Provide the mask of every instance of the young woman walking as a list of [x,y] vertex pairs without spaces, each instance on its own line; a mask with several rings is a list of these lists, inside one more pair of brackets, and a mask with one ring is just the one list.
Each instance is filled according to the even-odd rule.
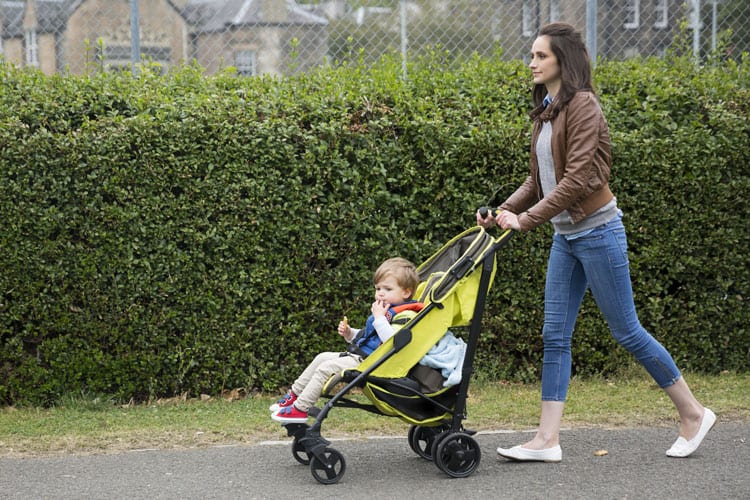
[[616,341],[634,355],[672,400],[680,416],[679,437],[666,454],[671,457],[687,457],[695,451],[716,421],[715,414],[696,400],[668,351],[641,326],[636,313],[632,293],[625,231],[621,220],[622,214],[609,187],[611,159],[608,127],[594,92],[590,59],[580,33],[567,23],[553,23],[543,27],[533,44],[530,67],[534,81],[530,174],[523,184],[501,205],[498,215],[483,217],[477,212],[477,223],[486,228],[497,225],[505,229],[528,231],[550,220],[555,228],[546,275],[543,337],[544,345],[540,425],[534,438],[522,445],[497,450],[500,455],[511,460],[557,462],[562,460],[559,433],[571,372],[571,342],[577,315],[586,290],[590,289]]

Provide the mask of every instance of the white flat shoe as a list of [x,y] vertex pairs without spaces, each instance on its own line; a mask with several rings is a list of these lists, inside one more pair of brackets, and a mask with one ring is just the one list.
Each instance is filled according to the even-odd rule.
[[680,436],[666,453],[670,457],[682,458],[687,457],[697,450],[705,437],[714,425],[716,421],[716,415],[709,409],[704,407],[704,413],[700,427],[698,432],[692,439],[688,440]]
[[561,447],[558,445],[554,447],[541,450],[533,450],[517,446],[509,449],[497,448],[497,453],[501,456],[508,459],[518,461],[538,461],[552,463],[556,463],[562,461],[562,452]]

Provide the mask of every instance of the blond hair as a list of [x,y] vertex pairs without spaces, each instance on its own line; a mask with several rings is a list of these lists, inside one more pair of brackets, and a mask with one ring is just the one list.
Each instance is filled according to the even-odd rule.
[[399,286],[405,290],[410,290],[412,295],[419,284],[419,277],[414,264],[408,260],[400,257],[395,257],[386,260],[378,267],[374,274],[373,279],[375,285],[390,276],[394,278]]

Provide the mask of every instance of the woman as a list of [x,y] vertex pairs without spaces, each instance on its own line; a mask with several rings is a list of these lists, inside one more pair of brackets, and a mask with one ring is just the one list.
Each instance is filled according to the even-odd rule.
[[555,230],[546,276],[543,336],[544,346],[540,426],[534,438],[523,445],[497,450],[500,455],[511,460],[558,462],[562,459],[559,432],[571,372],[571,341],[577,315],[586,289],[590,289],[616,340],[635,356],[674,403],[680,416],[679,438],[667,452],[669,457],[687,457],[696,450],[716,420],[715,415],[696,400],[668,352],[639,324],[633,300],[622,214],[608,185],[611,162],[608,128],[593,89],[590,60],[581,36],[570,24],[554,23],[543,27],[533,44],[530,67],[534,83],[533,96],[535,107],[531,114],[534,123],[531,146],[530,176],[500,207],[497,215],[484,218],[477,212],[477,223],[486,228],[496,224],[504,229],[528,231],[550,220]]

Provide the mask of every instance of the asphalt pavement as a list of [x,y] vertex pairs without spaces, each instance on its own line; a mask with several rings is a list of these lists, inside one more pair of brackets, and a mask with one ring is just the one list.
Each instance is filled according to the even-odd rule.
[[29,458],[0,458],[0,499],[221,499],[365,499],[422,500],[454,498],[469,499],[702,499],[750,499],[750,423],[723,423],[719,421],[698,450],[687,459],[668,458],[665,453],[676,437],[676,429],[656,428],[620,429],[575,429],[562,431],[563,462],[557,464],[512,462],[496,457],[496,446],[509,447],[529,439],[527,433],[498,431],[480,433],[475,436],[482,453],[481,461],[473,474],[465,478],[452,478],[412,451],[406,438],[407,426],[402,437],[363,437],[356,439],[332,440],[331,446],[344,456],[346,468],[338,483],[324,486],[314,479],[309,466],[302,465],[293,458],[290,441],[182,450],[147,450],[98,455]]

